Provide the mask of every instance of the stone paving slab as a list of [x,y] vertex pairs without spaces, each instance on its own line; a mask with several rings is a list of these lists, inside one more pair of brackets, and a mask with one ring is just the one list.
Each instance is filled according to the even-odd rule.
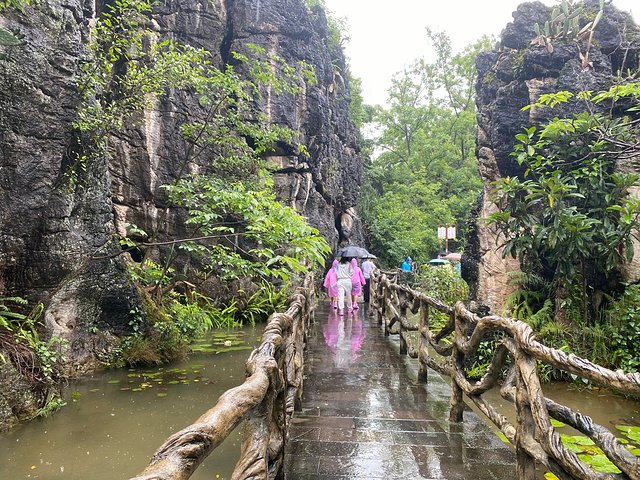
[[406,358],[398,354],[375,321],[367,316],[366,307],[342,318],[330,311],[328,303],[321,303],[316,311],[316,323],[311,327],[305,363],[305,379],[302,411],[295,413],[290,430],[285,467],[285,480],[407,479],[454,480],[462,479],[487,480],[515,478],[515,455],[472,410],[466,408],[462,425],[448,422],[450,387],[435,371],[429,371],[428,385],[416,385],[407,373]]

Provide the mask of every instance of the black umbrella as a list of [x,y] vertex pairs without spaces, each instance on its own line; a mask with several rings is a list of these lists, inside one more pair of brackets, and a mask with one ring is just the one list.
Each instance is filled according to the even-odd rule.
[[369,252],[365,249],[357,246],[349,245],[338,250],[336,256],[338,257],[361,258],[365,258],[369,256]]

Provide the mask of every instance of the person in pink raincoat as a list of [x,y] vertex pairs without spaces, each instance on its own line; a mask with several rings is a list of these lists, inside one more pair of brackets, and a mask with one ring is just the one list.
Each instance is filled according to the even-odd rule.
[[352,287],[351,293],[352,297],[353,309],[358,309],[359,307],[357,301],[358,296],[362,295],[362,287],[366,282],[362,270],[357,266],[357,261],[354,257],[351,261],[351,264],[353,268],[353,273],[351,277]]
[[331,302],[332,309],[337,309],[338,286],[337,285],[336,268],[338,264],[337,258],[333,262],[332,266],[327,273],[324,281],[323,286],[327,288],[328,296]]

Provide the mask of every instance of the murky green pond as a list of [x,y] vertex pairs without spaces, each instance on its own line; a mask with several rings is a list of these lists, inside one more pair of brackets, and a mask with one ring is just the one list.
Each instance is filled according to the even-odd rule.
[[[199,342],[201,351],[194,353],[187,361],[156,368],[143,368],[132,370],[110,370],[74,380],[64,392],[67,405],[50,417],[36,419],[0,435],[0,479],[6,480],[30,478],[75,480],[128,479],[144,469],[155,451],[168,436],[184,428],[215,404],[223,392],[244,382],[245,364],[251,349],[258,345],[264,325],[227,332],[232,336],[221,337],[219,332],[215,332]],[[236,431],[215,451],[191,478],[196,479],[229,479],[238,458],[240,450],[240,432]]]

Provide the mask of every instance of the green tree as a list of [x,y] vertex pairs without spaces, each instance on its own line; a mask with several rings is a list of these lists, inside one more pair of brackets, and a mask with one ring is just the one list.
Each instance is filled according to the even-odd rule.
[[[373,150],[378,155],[365,165],[365,180],[362,188],[359,209],[377,252],[390,264],[399,264],[408,254],[421,263],[433,257],[444,245],[437,238],[437,228],[440,223],[458,224],[459,237],[464,236],[464,223],[469,213],[470,207],[481,188],[475,155],[475,106],[474,101],[475,55],[490,44],[486,38],[454,55],[448,35],[427,30],[428,37],[434,49],[436,60],[431,63],[421,60],[416,61],[411,67],[395,76],[389,91],[389,108],[376,107],[370,122],[377,133]],[[401,215],[409,215],[406,220],[400,221]]]
[[[518,258],[524,271],[541,274],[555,283],[559,288],[558,301],[579,300],[583,322],[595,316],[595,305],[588,305],[595,291],[609,288],[607,283],[615,283],[616,267],[634,257],[632,238],[637,238],[640,210],[640,200],[628,194],[630,189],[638,185],[639,175],[625,172],[617,167],[620,160],[637,154],[638,121],[627,117],[612,117],[612,107],[622,97],[633,104],[630,111],[638,111],[639,89],[638,83],[615,87],[593,96],[588,92],[579,93],[578,100],[586,104],[586,111],[567,118],[556,118],[539,130],[533,127],[516,136],[518,142],[513,153],[519,163],[526,167],[523,178],[504,178],[496,182],[493,200],[500,210],[490,215],[489,221],[502,235],[503,256]],[[576,100],[569,91],[542,96],[535,107],[544,108]],[[603,113],[597,111],[598,104],[602,107]]]
[[[190,217],[186,224],[192,225],[201,238],[193,238],[183,243],[183,248],[202,256],[215,273],[223,280],[245,277],[261,278],[265,280],[276,278],[287,280],[289,276],[308,269],[307,261],[323,265],[325,255],[330,251],[328,245],[316,229],[311,228],[292,208],[283,206],[275,200],[275,195],[266,189],[259,190],[248,189],[240,182],[231,184],[219,178],[200,175],[193,175],[176,185],[169,187],[171,202],[188,207]],[[237,238],[242,237],[242,244]]]
[[[177,179],[169,187],[170,201],[158,222],[159,227],[170,204],[188,206],[195,236],[156,244],[157,228],[143,245],[147,251],[171,243],[201,254],[207,251],[208,269],[224,278],[259,275],[286,278],[296,272],[304,272],[312,262],[321,262],[328,245],[295,212],[275,201],[268,189],[272,182],[263,155],[281,143],[288,144],[304,156],[306,151],[303,145],[295,144],[296,134],[289,129],[269,124],[265,115],[253,106],[261,100],[261,87],[268,85],[274,94],[298,94],[303,81],[314,82],[313,69],[304,63],[289,67],[281,58],[266,53],[264,49],[248,44],[252,56],[234,54],[235,67],[228,65],[221,70],[209,63],[210,53],[169,41],[157,42],[146,18],[153,6],[145,0],[122,0],[102,14],[92,32],[91,61],[86,62],[78,81],[84,100],[77,124],[81,148],[67,171],[68,185],[76,185],[89,164],[111,155],[109,142],[113,135],[143,121],[142,112],[168,93],[177,89],[193,91],[200,106],[180,128],[185,140],[185,149]],[[151,267],[157,292],[165,291],[164,285],[172,263],[167,260],[159,276],[155,266]],[[192,163],[196,161],[211,165],[211,175],[186,177]],[[247,251],[240,237],[252,247]],[[147,268],[146,257],[139,269]],[[127,240],[129,247],[141,246]],[[154,298],[158,304],[162,300],[157,294]]]

